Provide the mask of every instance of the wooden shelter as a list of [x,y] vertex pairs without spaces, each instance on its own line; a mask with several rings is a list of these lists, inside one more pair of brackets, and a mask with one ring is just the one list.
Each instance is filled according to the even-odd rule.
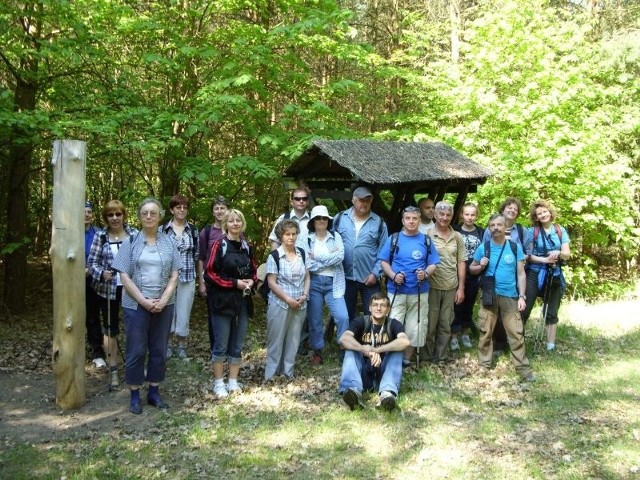
[[437,202],[447,194],[454,194],[456,198],[454,208],[456,216],[466,200],[467,194],[477,192],[477,186],[484,183],[493,172],[462,155],[450,147],[440,142],[420,143],[412,142],[362,140],[317,140],[285,171],[285,176],[291,178],[298,184],[306,184],[311,190],[311,194],[315,202],[325,199],[332,199],[339,210],[350,207],[353,188],[362,185],[369,185],[374,195],[372,209],[385,219],[392,232],[400,229],[400,211],[407,206],[416,204],[416,197],[429,196]]

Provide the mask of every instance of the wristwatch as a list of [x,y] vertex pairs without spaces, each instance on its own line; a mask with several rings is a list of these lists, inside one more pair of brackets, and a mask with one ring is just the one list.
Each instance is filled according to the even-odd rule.
[[518,298],[521,298],[525,300],[526,302],[526,295],[519,295]]

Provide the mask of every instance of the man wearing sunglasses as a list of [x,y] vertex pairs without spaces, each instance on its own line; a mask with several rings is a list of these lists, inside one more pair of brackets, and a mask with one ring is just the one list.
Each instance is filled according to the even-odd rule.
[[308,233],[307,226],[310,216],[308,208],[309,204],[309,192],[307,188],[303,187],[299,187],[291,193],[290,199],[290,203],[292,207],[291,211],[281,215],[277,219],[269,236],[272,250],[275,250],[281,245],[275,233],[275,226],[284,219],[290,219],[295,221],[299,224],[300,232],[297,237],[296,246],[306,250],[307,246],[307,239]]

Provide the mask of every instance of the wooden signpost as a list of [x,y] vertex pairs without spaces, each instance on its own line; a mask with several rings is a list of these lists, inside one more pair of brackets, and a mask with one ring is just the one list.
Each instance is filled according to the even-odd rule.
[[85,402],[85,283],[84,234],[85,175],[86,165],[86,142],[71,140],[54,141],[52,161],[54,176],[51,249],[50,254],[53,272],[53,303],[54,325],[52,351],[52,359],[56,382],[56,404],[63,409],[73,409],[81,407]]

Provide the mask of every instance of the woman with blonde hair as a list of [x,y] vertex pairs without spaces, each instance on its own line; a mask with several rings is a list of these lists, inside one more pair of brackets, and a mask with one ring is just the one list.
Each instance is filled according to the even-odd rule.
[[562,271],[562,263],[570,258],[569,237],[564,227],[554,223],[557,216],[556,211],[551,202],[544,200],[536,200],[531,207],[530,214],[532,226],[529,231],[532,242],[528,265],[526,295],[526,307],[522,316],[525,324],[529,317],[538,296],[542,296],[546,327],[547,341],[546,346],[547,352],[555,349],[559,307],[566,285]]
[[[213,297],[212,307],[214,335],[214,343],[212,357],[214,372],[213,393],[219,398],[225,398],[231,393],[240,393],[242,386],[237,382],[249,320],[253,313],[253,305],[252,294],[257,283],[256,268],[253,256],[253,249],[243,236],[246,226],[246,221],[242,211],[230,208],[220,224],[224,235],[213,244],[211,253],[205,269],[205,274]],[[224,361],[228,361],[228,385],[224,383]]]

